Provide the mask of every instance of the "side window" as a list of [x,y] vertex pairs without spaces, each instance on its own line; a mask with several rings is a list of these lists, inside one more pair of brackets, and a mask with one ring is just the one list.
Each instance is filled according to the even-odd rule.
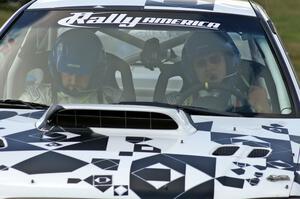
[[23,45],[28,29],[16,29],[11,31],[4,37],[4,39],[0,41],[0,83],[1,87],[0,88],[0,92],[1,96],[6,97],[6,98],[10,96],[9,93],[11,93],[11,89],[18,89],[14,86],[16,82],[13,75],[17,72],[17,68],[21,65],[17,64],[20,56],[16,56],[20,51],[22,45]]
[[[274,81],[275,87],[274,89],[276,90],[277,96],[270,96],[272,97],[276,97],[278,100],[280,113],[285,114],[290,114],[292,110],[291,105],[291,104],[285,84],[283,80],[282,74],[279,68],[279,66],[276,60],[275,59],[270,47],[265,39],[261,37],[257,37],[256,39],[258,48],[260,48],[262,55],[263,53],[262,57],[264,57],[264,62],[269,72],[270,72],[271,78]],[[271,99],[271,103],[275,101]]]
[[[7,89],[6,98],[19,98],[26,89],[28,84],[34,81],[42,81],[44,78],[45,71],[43,70],[47,68],[48,58],[48,46],[49,38],[48,29],[44,28],[40,28],[32,27],[33,28],[23,29],[19,32],[15,45],[18,46],[15,50],[16,55],[12,56],[15,58],[11,62],[7,77]],[[34,69],[39,69],[40,72],[36,73],[31,71],[37,71]]]
[[7,38],[4,40],[0,40],[0,99],[3,97],[4,93],[4,87],[6,79],[5,74],[8,69],[7,66],[9,65],[5,63],[7,63],[13,48],[15,44],[15,40],[13,39],[7,39]]
[[14,38],[8,38],[5,40],[1,40],[0,43],[0,69],[2,68],[5,62],[8,58],[10,54],[11,53],[16,41],[15,40]]
[[239,68],[239,76],[241,77],[244,87],[250,88],[252,86],[257,86],[264,89],[266,93],[269,103],[272,108],[273,112],[279,112],[283,114],[289,114],[291,111],[291,107],[286,88],[285,88],[284,84],[279,67],[265,38],[266,37],[255,35],[246,35],[235,33],[230,33],[230,35],[238,49],[240,53],[241,57],[241,62]]
[[[3,70],[3,66],[4,68],[6,64],[7,66],[6,62],[9,62],[9,59],[12,59],[16,53],[17,53],[18,49],[21,44],[25,34],[20,31],[15,31],[9,32],[3,40],[2,38],[0,41],[0,70]],[[14,60],[10,60],[12,61]]]

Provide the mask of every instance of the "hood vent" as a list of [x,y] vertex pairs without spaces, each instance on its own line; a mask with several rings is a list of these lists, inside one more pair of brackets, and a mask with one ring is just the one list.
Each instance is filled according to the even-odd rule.
[[155,129],[174,130],[178,128],[177,124],[170,116],[160,113],[149,112],[131,111],[100,110],[61,110],[53,114],[48,124],[51,126],[59,126],[65,128],[85,128],[89,127],[96,128],[117,128],[140,129]]
[[[240,148],[240,146],[222,146],[218,148],[212,153],[212,155],[217,156],[231,156],[235,154]],[[250,158],[264,158],[269,156],[271,152],[271,149],[263,148],[252,148],[249,153],[247,157]]]
[[1,137],[0,138],[0,149],[6,148],[7,147],[7,143],[5,139]]
[[217,148],[213,153],[213,155],[218,156],[230,156],[236,153],[239,148],[238,146],[224,146]]
[[268,149],[254,149],[249,153],[248,158],[262,158],[267,157],[270,153],[271,151]]

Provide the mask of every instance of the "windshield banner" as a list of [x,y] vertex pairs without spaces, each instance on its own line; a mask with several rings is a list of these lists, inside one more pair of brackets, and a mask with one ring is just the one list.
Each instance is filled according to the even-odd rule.
[[214,29],[218,30],[221,25],[222,24],[217,22],[211,21],[207,21],[195,20],[180,18],[166,18],[162,17],[142,16],[131,16],[125,13],[110,13],[104,12],[106,13],[84,12],[74,12],[69,14],[72,16],[61,19],[58,22],[59,25],[70,27],[97,27],[105,25],[116,25],[122,28],[132,28],[138,25],[160,25],[180,27],[204,28],[209,29]]

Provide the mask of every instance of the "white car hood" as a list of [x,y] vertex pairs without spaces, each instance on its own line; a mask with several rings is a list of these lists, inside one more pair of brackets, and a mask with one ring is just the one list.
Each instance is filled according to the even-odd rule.
[[[133,134],[128,131],[123,134],[110,133],[109,129],[95,132],[91,131],[91,135],[81,136],[75,132],[58,132],[47,135],[35,128],[35,124],[42,115],[44,111],[8,110],[0,110],[0,133],[4,146],[0,150],[0,198],[24,197],[79,198],[206,198],[252,198],[285,197],[299,194],[298,163],[300,136],[298,124],[300,119],[275,119],[241,118],[203,116],[191,116],[191,121],[196,130],[194,133],[183,136],[172,137],[153,135],[148,132],[146,136],[142,130],[133,130]],[[235,154],[224,156],[228,151],[219,148],[224,147],[237,147]],[[259,157],[261,148],[270,151],[263,157]],[[255,156],[249,158],[251,151]],[[135,133],[141,131],[141,136]]]

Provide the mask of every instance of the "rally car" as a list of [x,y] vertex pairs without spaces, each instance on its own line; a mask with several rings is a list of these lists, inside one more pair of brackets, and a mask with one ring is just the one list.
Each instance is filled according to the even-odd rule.
[[86,0],[71,1],[57,0],[34,0],[24,6],[11,17],[0,30],[0,198],[128,198],[132,199],[169,198],[188,199],[300,198],[300,184],[299,153],[300,149],[299,106],[300,89],[292,65],[271,20],[260,6],[254,2],[238,0]]

